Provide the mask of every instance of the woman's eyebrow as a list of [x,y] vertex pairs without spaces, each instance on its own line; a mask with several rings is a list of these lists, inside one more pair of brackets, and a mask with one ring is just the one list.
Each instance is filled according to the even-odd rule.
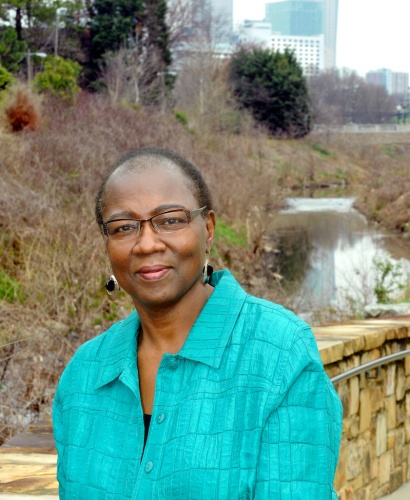
[[[176,204],[163,204],[153,209],[148,212],[149,215],[154,215],[168,210],[179,209],[185,209],[184,205]],[[136,217],[134,213],[128,211],[126,212],[121,212],[113,214],[108,217],[106,222],[114,220],[123,219],[134,219],[138,220],[139,219],[143,220],[145,218]]]
[[178,204],[163,204],[153,209],[150,213],[158,213],[164,211],[175,209],[181,209],[179,208],[185,209],[185,206]]
[[106,222],[113,220],[122,219],[135,219],[135,217],[133,213],[129,212],[119,212],[121,213],[116,213],[111,215],[108,217]]

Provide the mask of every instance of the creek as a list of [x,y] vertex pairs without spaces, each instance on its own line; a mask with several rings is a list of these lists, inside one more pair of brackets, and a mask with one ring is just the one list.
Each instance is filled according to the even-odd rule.
[[408,285],[410,273],[410,243],[397,235],[390,233],[371,223],[354,208],[354,197],[344,198],[287,198],[287,206],[275,216],[268,231],[275,236],[280,252],[277,259],[279,273],[283,276],[285,285],[293,284],[292,310],[309,322],[320,320],[338,320],[361,315],[365,305],[376,302],[376,285],[381,281],[383,269],[391,268],[381,283],[391,299],[397,298],[399,293]]

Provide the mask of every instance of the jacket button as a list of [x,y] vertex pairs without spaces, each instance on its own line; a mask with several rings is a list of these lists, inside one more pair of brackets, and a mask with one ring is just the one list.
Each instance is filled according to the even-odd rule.
[[147,474],[151,472],[153,469],[154,465],[152,461],[148,461],[145,466],[145,471]]
[[163,413],[161,413],[157,415],[157,419],[156,419],[158,424],[162,424],[165,419],[165,413],[161,412]]
[[171,360],[170,358],[169,365],[169,369],[174,370],[177,368],[178,364],[178,359],[176,358],[172,358]]

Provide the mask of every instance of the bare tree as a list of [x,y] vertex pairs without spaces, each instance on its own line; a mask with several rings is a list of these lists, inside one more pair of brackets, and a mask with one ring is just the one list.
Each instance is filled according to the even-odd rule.
[[336,70],[331,70],[309,79],[309,88],[313,105],[316,123],[325,124],[370,123],[381,123],[390,121],[394,115],[396,107],[396,99],[388,94],[383,87],[373,85],[368,83],[356,73],[346,70],[340,72]]
[[164,76],[158,78],[152,79],[151,74],[157,75],[161,67],[161,57],[153,47],[149,52],[145,50],[140,51],[135,47],[131,48],[121,47],[118,51],[106,53],[100,66],[101,78],[103,84],[112,101],[116,102],[122,99],[125,99],[131,102],[139,103],[155,95],[164,100],[166,91],[165,87]]

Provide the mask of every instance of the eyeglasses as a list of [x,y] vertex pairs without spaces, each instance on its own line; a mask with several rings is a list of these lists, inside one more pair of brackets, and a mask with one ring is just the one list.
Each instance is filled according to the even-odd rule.
[[172,233],[180,231],[188,227],[189,223],[198,215],[206,209],[206,206],[190,211],[183,209],[175,209],[161,213],[147,219],[120,219],[108,221],[102,224],[103,233],[112,240],[124,240],[134,238],[140,236],[143,222],[150,222],[153,229],[159,233]]

